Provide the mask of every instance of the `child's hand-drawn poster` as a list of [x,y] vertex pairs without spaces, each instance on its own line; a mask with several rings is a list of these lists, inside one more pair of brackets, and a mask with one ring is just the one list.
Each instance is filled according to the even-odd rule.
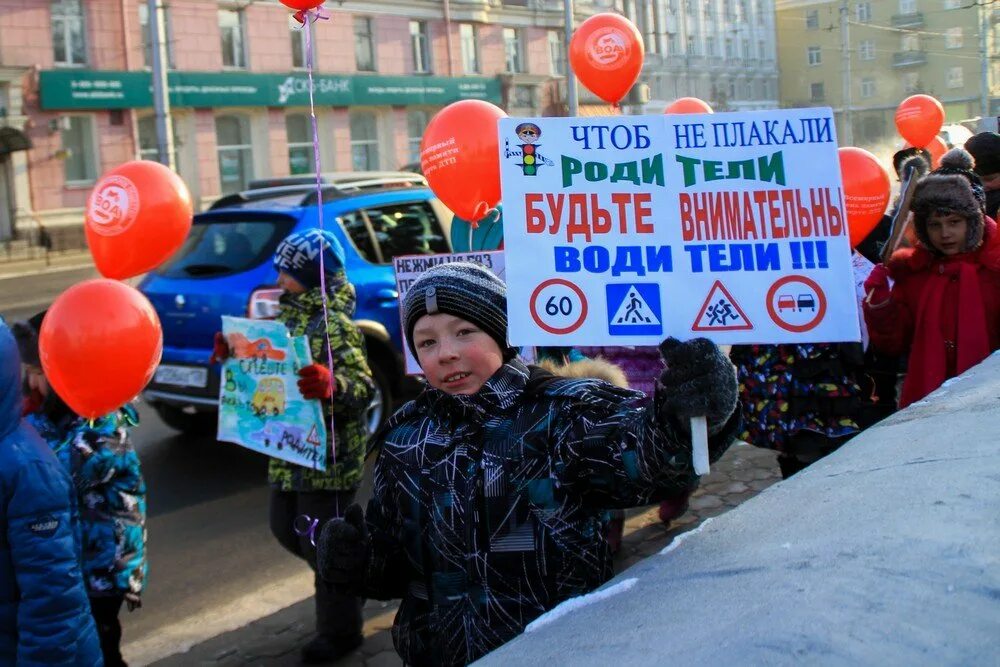
[[218,438],[296,464],[322,470],[326,469],[326,427],[320,401],[303,399],[297,385],[298,370],[312,361],[306,337],[291,338],[283,323],[223,316],[222,329],[232,353],[221,368]]

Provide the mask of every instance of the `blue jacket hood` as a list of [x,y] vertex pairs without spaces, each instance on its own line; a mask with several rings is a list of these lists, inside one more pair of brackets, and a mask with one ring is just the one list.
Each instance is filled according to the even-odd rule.
[[17,346],[11,330],[5,321],[0,316],[0,439],[16,429],[20,421],[22,404],[21,385],[21,364]]

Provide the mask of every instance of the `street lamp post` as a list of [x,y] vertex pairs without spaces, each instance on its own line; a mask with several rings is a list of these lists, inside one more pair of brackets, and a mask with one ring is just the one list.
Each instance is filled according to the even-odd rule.
[[574,0],[564,0],[565,22],[564,28],[565,34],[564,42],[566,54],[565,64],[567,84],[568,115],[574,117],[578,115],[578,104],[577,83],[575,74],[573,70],[569,56],[569,50],[574,28]]
[[151,49],[152,53],[152,73],[153,95],[157,143],[157,161],[175,171],[178,169],[174,159],[174,146],[167,77],[168,57],[164,8],[161,0],[147,0]]

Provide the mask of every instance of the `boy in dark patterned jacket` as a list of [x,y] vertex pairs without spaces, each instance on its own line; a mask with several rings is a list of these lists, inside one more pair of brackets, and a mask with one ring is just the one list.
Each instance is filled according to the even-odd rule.
[[696,479],[691,460],[689,417],[707,415],[711,460],[721,457],[739,426],[735,371],[718,347],[703,338],[682,344],[672,338],[661,345],[667,364],[652,397],[597,380],[561,378],[522,363],[507,342],[506,286],[488,270],[470,263],[450,263],[429,270],[411,286],[402,309],[409,342],[430,386],[393,416],[373,440],[380,448],[373,493],[365,518],[357,505],[323,527],[319,543],[320,573],[336,587],[377,599],[403,598],[392,629],[395,647],[407,665],[462,665],[475,660],[519,634],[535,618],[565,600],[593,590],[612,577],[612,559],[599,524],[603,509],[647,504],[689,488]]
[[140,606],[148,568],[146,557],[146,488],[138,456],[132,445],[128,431],[139,423],[134,406],[127,404],[118,410],[94,420],[88,420],[74,413],[49,386],[39,358],[38,338],[44,316],[43,312],[24,322],[17,322],[13,328],[23,362],[26,419],[47,442],[70,477],[75,492],[72,503],[75,535],[86,590],[106,667],[123,667],[125,663],[120,652],[122,631],[119,615],[123,603],[131,610]]
[[[333,415],[335,430],[328,438],[327,471],[315,470],[273,458],[269,464],[269,479],[271,487],[270,530],[284,547],[316,569],[315,548],[308,532],[295,530],[299,522],[307,520],[323,523],[341,514],[352,502],[363,475],[367,431],[364,416],[375,387],[367,361],[363,337],[352,320],[355,308],[355,291],[344,271],[344,250],[337,238],[330,232],[312,229],[291,234],[278,245],[273,262],[279,273],[278,284],[283,290],[277,320],[285,324],[291,336],[307,336],[314,363],[300,369],[298,386],[304,398],[321,400],[327,415]],[[362,601],[355,595],[336,592],[316,577],[316,637],[302,649],[302,660],[308,663],[328,662],[352,651],[362,644]],[[214,358],[223,359],[230,353],[222,333],[216,335]],[[324,317],[323,284],[326,288],[326,321]]]

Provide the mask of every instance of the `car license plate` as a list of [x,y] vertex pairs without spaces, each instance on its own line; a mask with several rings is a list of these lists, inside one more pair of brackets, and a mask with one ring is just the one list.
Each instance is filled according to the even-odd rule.
[[204,388],[207,384],[207,369],[203,368],[165,365],[160,365],[157,369],[155,375],[155,383],[179,386]]

